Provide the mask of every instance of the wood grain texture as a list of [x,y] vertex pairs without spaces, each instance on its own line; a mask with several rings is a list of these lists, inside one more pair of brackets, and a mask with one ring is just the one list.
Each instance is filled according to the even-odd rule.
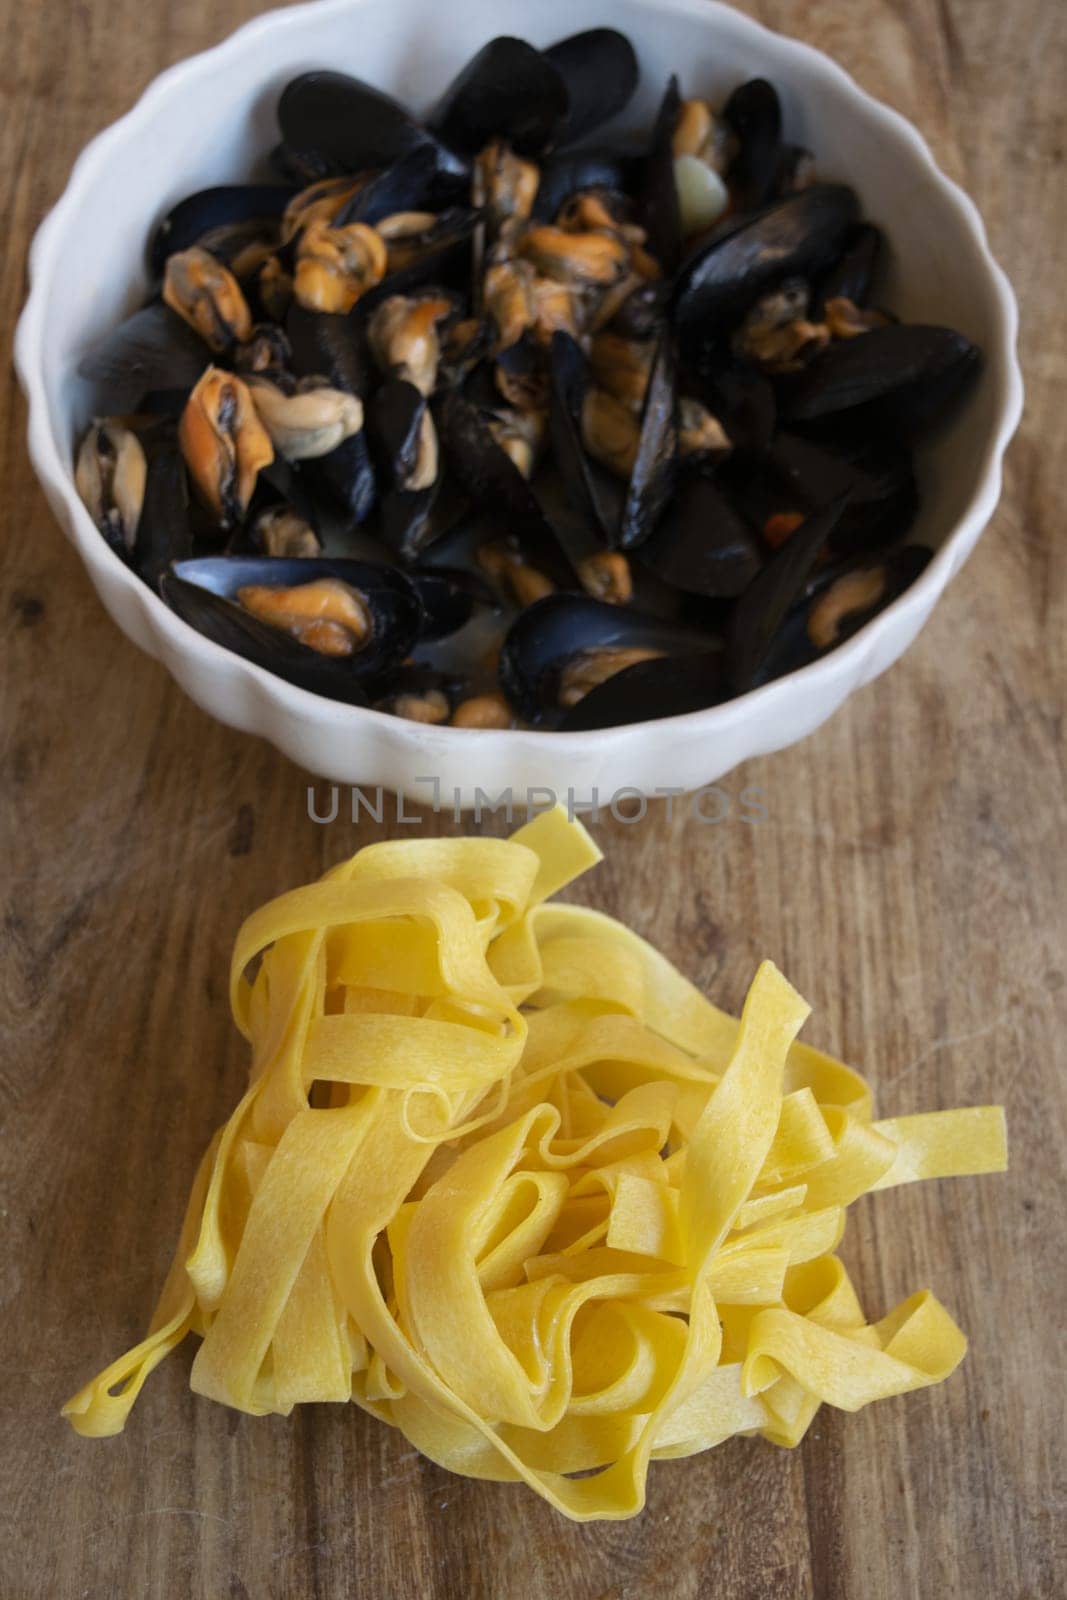
[[[659,809],[639,826],[600,825],[607,862],[577,895],[631,921],[724,1004],[736,1007],[760,956],[772,955],[816,1008],[808,1035],[868,1071],[886,1113],[1000,1100],[1007,1104],[1014,1165],[1007,1178],[943,1183],[861,1202],[844,1251],[872,1316],[929,1282],[971,1334],[970,1358],[949,1384],[847,1416],[826,1411],[796,1453],[749,1441],[651,1471],[648,1511],[624,1526],[572,1527],[520,1489],[453,1480],[354,1408],[311,1408],[289,1421],[240,1418],[190,1396],[186,1352],[155,1374],[124,1436],[101,1445],[76,1440],[56,1411],[74,1387],[139,1336],[157,1294],[198,1153],[241,1089],[244,1060],[225,1008],[224,975],[233,933],[250,908],[388,830],[308,821],[305,776],[266,746],[213,724],[113,628],[52,521],[23,454],[24,409],[5,359],[0,397],[0,593],[6,644],[0,676],[4,932],[0,970],[2,1267],[0,1594],[7,1600],[182,1596],[195,1600],[409,1600],[699,1600],[922,1600],[952,1596],[1051,1600],[1067,1591],[1062,1333],[1065,968],[1064,648],[1067,635],[1063,486],[1067,473],[1063,7],[1055,0],[825,0],[769,0],[748,9],[826,50],[923,128],[942,164],[974,194],[1021,300],[1029,402],[994,525],[909,656],[802,746],[734,773],[725,788],[760,787],[769,820],[699,825]],[[163,66],[217,39],[260,8],[253,0],[0,0],[4,58],[0,74],[0,323],[8,340],[24,295],[24,249],[84,141],[121,111]]]

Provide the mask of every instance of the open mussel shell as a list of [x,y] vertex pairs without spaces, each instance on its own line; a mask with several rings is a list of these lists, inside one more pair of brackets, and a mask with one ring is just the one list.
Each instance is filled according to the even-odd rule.
[[551,527],[529,482],[491,434],[486,413],[465,395],[453,389],[437,399],[433,405],[441,444],[451,476],[477,508],[492,508],[501,523],[498,535],[518,535],[531,564],[557,585],[577,587],[577,579],[570,562]]
[[168,256],[198,244],[218,230],[238,225],[276,224],[296,191],[292,186],[260,185],[218,185],[189,195],[169,211],[154,231],[149,246],[149,264],[153,277],[161,277]]
[[284,144],[289,150],[312,153],[318,166],[327,172],[352,173],[385,168],[418,146],[430,146],[442,171],[463,172],[464,164],[435,140],[394,98],[355,78],[329,69],[300,74],[285,87],[278,104],[278,118]]
[[949,413],[977,379],[981,368],[981,352],[962,334],[949,328],[919,324],[888,324],[853,338],[831,342],[801,372],[787,375],[779,383],[779,404],[783,419],[796,423],[813,423],[846,415],[854,425],[888,432],[905,440],[916,442]]
[[[217,557],[177,562],[162,579],[162,595],[177,613],[208,637],[283,678],[313,692],[357,704],[366,704],[365,683],[389,672],[408,655],[418,639],[424,623],[423,605],[412,582],[397,569],[368,562],[322,557],[311,560],[292,560],[283,558]],[[350,656],[325,656],[244,609],[236,598],[239,590],[249,586],[278,589],[295,588],[321,579],[337,579],[357,592],[370,618],[370,631],[366,642]]]
[[783,161],[781,108],[777,92],[766,79],[756,78],[741,85],[731,93],[723,109],[723,117],[737,138],[737,150],[728,170],[728,181],[735,210],[752,211],[763,207],[775,197],[782,173]]
[[880,229],[869,223],[858,223],[847,234],[841,255],[818,281],[813,295],[812,316],[817,320],[823,317],[827,300],[844,297],[857,306],[864,307],[870,303],[885,250],[885,241]]
[[553,335],[550,358],[550,400],[549,427],[553,458],[574,512],[599,543],[616,544],[623,504],[621,485],[587,454],[582,441],[581,420],[584,399],[591,380],[587,358],[575,340],[564,332],[558,331]]
[[144,409],[180,411],[188,394],[210,363],[211,353],[199,336],[176,314],[157,299],[135,313],[94,344],[79,363],[78,374],[93,386],[93,409],[101,414],[116,415]]
[[[431,517],[440,482],[440,469],[436,457],[437,442],[431,419],[427,418],[428,401],[414,385],[400,378],[387,379],[367,403],[367,431],[383,488],[379,531],[384,542],[406,561],[413,561],[436,533]],[[432,480],[412,483],[419,471],[427,466],[420,458],[427,422],[434,453],[429,464]]]
[[767,450],[774,435],[777,421],[777,404],[774,386],[770,379],[755,366],[713,346],[706,353],[709,358],[703,361],[694,376],[695,388],[707,406],[723,425],[735,450],[757,453]]
[[432,127],[446,146],[468,157],[476,154],[493,138],[503,138],[521,156],[536,156],[550,149],[556,142],[570,111],[568,92],[561,74],[544,55],[526,42],[508,35],[492,39],[481,49],[446,90],[432,118]]
[[543,162],[532,214],[535,220],[554,222],[565,202],[575,194],[590,191],[605,191],[612,194],[628,193],[633,181],[637,161],[635,156],[613,150],[581,149],[556,153]]
[[682,343],[714,340],[727,324],[742,317],[751,305],[777,283],[791,277],[809,277],[827,267],[839,254],[848,230],[859,216],[858,198],[849,187],[837,184],[816,184],[788,196],[755,214],[732,218],[710,243],[698,249],[683,266],[676,283],[674,298],[675,323]]
[[557,138],[560,145],[575,144],[625,109],[635,92],[639,77],[639,66],[633,46],[623,34],[611,28],[595,28],[570,36],[545,50],[544,55],[562,79],[567,93],[568,111]]
[[[287,317],[286,330],[291,348],[294,373],[299,377],[324,377],[332,386],[365,399],[379,379],[367,339],[365,317],[355,314],[347,316],[312,312],[294,302]],[[327,455],[304,463],[302,470],[308,482],[323,493],[351,523],[363,523],[377,504],[376,478],[364,429],[348,438]]]
[[921,501],[910,452],[883,437],[864,444],[849,454],[784,430],[779,431],[764,460],[788,505],[811,511],[844,494],[848,501],[834,530],[830,545],[838,554],[867,550],[897,542],[911,529]]
[[680,482],[676,496],[654,533],[640,548],[640,561],[666,582],[681,591],[714,599],[731,599],[743,593],[763,565],[759,547],[748,524],[723,490],[705,473],[687,473]]
[[614,666],[620,669],[638,659],[715,650],[715,642],[701,630],[574,593],[550,594],[522,611],[508,630],[500,653],[499,681],[508,699],[522,717],[532,723],[558,719],[559,712],[571,709],[583,684],[592,690],[597,679],[606,680]]
[[311,311],[294,302],[287,313],[286,330],[292,354],[292,368],[297,377],[323,377],[334,387],[365,399],[379,378],[367,337],[366,318],[358,305],[355,314],[341,315]]
[[637,184],[638,220],[646,230],[648,250],[660,263],[666,276],[672,278],[678,269],[682,247],[682,223],[674,169],[673,138],[682,101],[678,79],[673,75],[667,86],[652,133],[647,152],[640,166]]
[[926,568],[933,552],[920,545],[905,545],[880,554],[856,556],[823,564],[815,569],[800,598],[783,623],[758,672],[757,682],[764,683],[796,670],[828,653],[853,635],[904,593]]
[[438,211],[465,203],[469,197],[469,184],[465,175],[441,168],[436,149],[431,143],[416,145],[363,185],[333,220],[334,227],[361,222],[372,226],[387,217],[403,212]]
[[768,560],[734,605],[727,638],[727,672],[734,694],[743,694],[762,681],[761,673],[779,630],[794,605],[800,600],[813,570],[832,535],[847,501],[844,495],[808,518]]
[[641,545],[652,533],[673,493],[676,479],[678,435],[676,417],[677,385],[672,338],[666,329],[661,337],[654,357],[642,414],[640,440],[623,510],[618,539],[621,548],[628,549]]
[[145,583],[154,590],[159,590],[161,578],[174,562],[180,562],[191,556],[194,545],[194,527],[186,468],[176,436],[172,435],[149,451],[144,498],[131,564]]
[[478,608],[495,608],[496,602],[493,592],[487,583],[475,574],[459,569],[439,568],[413,571],[411,576],[423,606],[425,617],[419,645],[437,641],[454,633],[466,625]]
[[721,648],[709,637],[707,650],[638,661],[605,680],[565,713],[559,724],[559,732],[579,732],[661,719],[706,709],[728,698],[728,686],[723,674]]

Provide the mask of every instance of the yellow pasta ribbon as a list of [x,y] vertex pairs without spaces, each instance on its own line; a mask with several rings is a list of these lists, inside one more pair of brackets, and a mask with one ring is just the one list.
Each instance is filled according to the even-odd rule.
[[200,1163],[173,1264],[146,1339],[70,1399],[63,1413],[87,1437],[120,1433],[148,1374],[190,1331],[201,1338],[190,1376],[194,1391],[251,1414],[286,1413],[302,1402],[355,1400],[444,1467],[475,1477],[525,1483],[572,1519],[626,1518],[642,1509],[650,1460],[696,1453],[741,1433],[795,1446],[823,1402],[846,1410],[943,1380],[963,1359],[965,1336],[927,1290],[869,1323],[837,1254],[849,1205],[865,1193],[921,1179],[1003,1170],[1007,1162],[1003,1111],[992,1106],[874,1121],[870,1089],[859,1074],[796,1039],[809,1009],[770,962],[759,967],[739,1021],[718,1010],[662,956],[618,921],[549,898],[600,858],[587,832],[556,809],[504,841],[478,838],[381,843],[255,912],[238,932],[231,971],[233,1016],[252,1048],[248,1091]]

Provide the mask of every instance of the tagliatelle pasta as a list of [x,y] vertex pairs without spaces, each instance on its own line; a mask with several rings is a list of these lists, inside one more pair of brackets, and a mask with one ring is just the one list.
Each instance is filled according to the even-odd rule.
[[475,838],[378,844],[252,915],[238,934],[232,965],[233,1014],[253,1049],[249,1089],[201,1162],[171,1270],[146,1339],[75,1395],[63,1410],[82,1435],[119,1433],[148,1374],[190,1331],[202,1340],[191,1369],[193,1390],[250,1413],[288,1412],[299,1402],[353,1399],[445,1468],[480,1478],[523,1481],[572,1519],[623,1518],[642,1509],[649,1460],[693,1454],[741,1433],[795,1446],[823,1402],[848,1410],[946,1378],[965,1354],[965,1336],[927,1290],[869,1323],[836,1252],[849,1204],[868,1191],[924,1178],[1001,1170],[1007,1164],[1003,1112],[993,1106],[874,1121],[869,1090],[859,1074],[795,1039],[809,1009],[770,962],[759,967],[739,1022],[721,1012],[636,934],[604,915],[547,900],[600,856],[585,830],[558,811],[539,816],[507,841]]

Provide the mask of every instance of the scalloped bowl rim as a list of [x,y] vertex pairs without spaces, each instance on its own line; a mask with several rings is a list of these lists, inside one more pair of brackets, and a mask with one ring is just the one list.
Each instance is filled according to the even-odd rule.
[[[995,290],[999,350],[1005,381],[995,432],[978,467],[970,499],[924,572],[897,600],[831,653],[770,683],[724,703],[690,713],[583,732],[433,728],[434,748],[472,740],[509,741],[515,751],[556,757],[575,752],[576,742],[600,752],[654,730],[706,729],[710,735],[785,703],[799,691],[824,689],[834,709],[850,691],[834,699],[831,686],[849,678],[855,688],[870,680],[863,671],[891,630],[905,631],[903,619],[929,611],[968,556],[995,510],[1001,492],[1003,456],[1022,415],[1023,387],[1016,351],[1018,312],[1011,285],[991,252],[982,218],[970,197],[940,169],[919,130],[902,115],[860,87],[846,70],[819,49],[775,30],[717,0],[655,0],[646,7],[690,16],[712,27],[723,20],[761,40],[769,52],[803,60],[810,75],[837,83],[887,135],[905,143],[964,225]],[[298,688],[204,637],[167,607],[105,543],[82,504],[52,428],[38,349],[43,330],[47,286],[75,192],[158,106],[187,91],[192,77],[213,72],[265,35],[282,32],[310,15],[350,14],[372,0],[311,0],[310,4],[280,8],[248,21],[215,46],[174,63],[150,82],[130,110],[95,136],[75,160],[65,189],[36,232],[29,254],[30,293],[16,330],[14,363],[29,406],[28,443],[33,465],[50,498],[58,495],[68,515],[67,529],[93,579],[117,584],[136,596],[150,630],[182,653],[196,655],[308,720],[355,729],[371,719],[413,751],[425,748],[423,727],[385,713],[329,700]]]

